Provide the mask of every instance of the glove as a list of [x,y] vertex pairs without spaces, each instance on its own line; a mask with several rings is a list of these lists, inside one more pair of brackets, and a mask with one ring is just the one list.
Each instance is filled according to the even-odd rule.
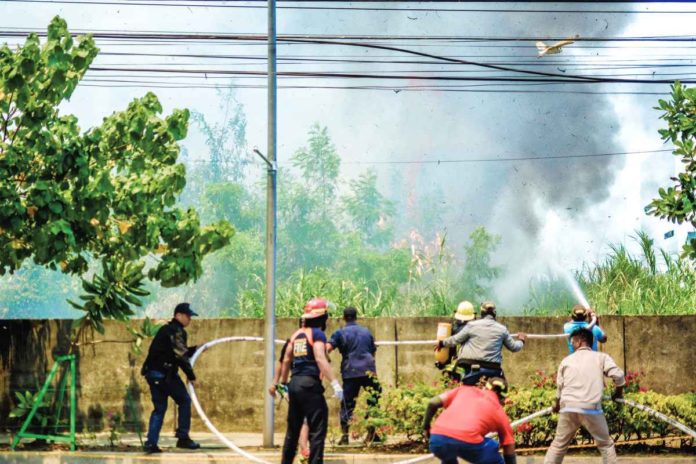
[[611,398],[614,402],[615,400],[623,398],[623,388],[616,388],[613,392],[611,396]]
[[331,386],[334,392],[334,393],[333,397],[338,399],[339,401],[343,401],[344,395],[343,389],[338,381],[339,380],[334,380],[331,382]]

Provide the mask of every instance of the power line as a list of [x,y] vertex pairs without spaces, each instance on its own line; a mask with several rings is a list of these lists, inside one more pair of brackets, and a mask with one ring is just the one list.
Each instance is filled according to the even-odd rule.
[[[360,90],[393,92],[397,94],[401,92],[443,92],[466,93],[515,94],[554,94],[577,95],[623,95],[646,96],[666,96],[670,92],[624,91],[592,91],[552,89],[536,90],[499,88],[506,85],[530,86],[539,84],[481,84],[465,86],[459,85],[414,85],[404,86],[392,85],[388,86],[370,85],[308,85],[284,84],[279,86],[280,89],[295,90]],[[108,88],[130,88],[145,89],[149,88],[172,89],[207,89],[211,90],[234,89],[256,89],[265,90],[266,86],[262,84],[239,84],[163,82],[144,80],[97,78],[84,78],[79,85],[85,87]],[[482,89],[481,86],[492,86],[496,85],[496,89]]]
[[[326,11],[359,11],[382,12],[396,12],[415,13],[420,12],[431,13],[510,13],[517,14],[521,13],[530,14],[658,14],[691,14],[696,12],[692,10],[609,10],[555,9],[475,8],[417,8],[381,7],[354,7],[310,5],[278,5],[276,9],[283,10]],[[72,4],[102,6],[114,5],[121,6],[188,7],[254,9],[263,10],[267,8],[262,5],[248,5],[230,4],[222,0],[203,1],[199,0],[134,1],[128,2],[119,1],[51,0],[4,0],[11,3],[39,3]]]
[[622,156],[631,155],[661,153],[674,151],[671,149],[660,149],[658,150],[652,150],[611,153],[589,154],[542,156],[510,157],[480,158],[476,159],[464,159],[422,160],[386,161],[342,161],[342,164],[372,164],[376,165],[407,164],[434,164],[438,165],[442,164],[463,163],[500,162],[529,161],[552,160],[581,158]]
[[[407,40],[426,41],[465,42],[473,43],[482,42],[521,42],[554,41],[570,39],[576,42],[696,42],[696,35],[667,35],[578,37],[558,36],[471,36],[449,35],[405,35],[383,34],[283,34],[278,36],[287,39],[355,40],[375,40],[402,41]],[[216,38],[226,40],[230,39],[245,40],[266,40],[265,36],[252,33],[222,33],[214,31],[199,31],[195,33],[184,33],[180,31],[166,30],[144,30],[124,32],[120,30],[108,29],[75,29],[70,32],[81,34],[91,34],[96,37],[121,38],[150,38],[159,39],[163,38],[188,39],[211,39]],[[20,36],[25,36],[32,32],[42,35],[46,34],[45,28],[25,28],[5,26],[0,34],[13,37]]]
[[[560,78],[552,77],[516,77],[494,76],[427,76],[408,74],[378,74],[347,72],[293,71],[278,71],[277,76],[285,78],[314,78],[318,77],[327,78],[365,79],[388,80],[423,80],[446,81],[473,81],[496,82],[511,82],[524,83],[531,82],[565,84],[604,84],[608,83],[653,84],[672,84],[675,79],[631,79],[607,77],[589,77],[585,79],[566,79],[561,73]],[[175,70],[158,68],[123,68],[94,66],[89,69],[93,72],[110,72],[127,71],[133,73],[163,73],[216,75],[235,76],[253,76],[262,77],[266,76],[266,71],[244,70],[196,69],[179,69]],[[681,81],[687,84],[696,83],[695,79],[682,79]],[[553,73],[543,73],[542,76],[547,75]]]

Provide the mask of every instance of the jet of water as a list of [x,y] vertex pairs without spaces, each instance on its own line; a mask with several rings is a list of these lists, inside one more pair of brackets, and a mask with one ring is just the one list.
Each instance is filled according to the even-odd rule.
[[582,290],[574,277],[570,273],[570,272],[564,269],[560,269],[561,273],[563,277],[566,281],[574,295],[577,301],[586,308],[589,309],[590,307],[589,303]]

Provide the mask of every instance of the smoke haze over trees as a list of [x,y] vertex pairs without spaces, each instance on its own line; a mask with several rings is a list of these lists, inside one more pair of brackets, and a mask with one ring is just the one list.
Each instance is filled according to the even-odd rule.
[[[673,174],[669,155],[641,158],[634,156],[568,157],[660,148],[655,96],[621,96],[600,94],[620,90],[669,91],[668,86],[563,85],[498,85],[474,83],[468,88],[490,92],[299,90],[281,89],[279,104],[279,308],[294,308],[313,292],[376,311],[415,313],[419,307],[432,313],[448,314],[460,298],[497,300],[504,312],[517,313],[539,298],[539,288],[556,288],[550,263],[576,271],[614,255],[608,244],[620,242],[631,248],[634,230],[644,228],[671,254],[679,249],[678,238],[662,242],[663,226],[645,219],[643,209],[657,189],[655,181]],[[197,284],[177,292],[157,289],[147,309],[150,314],[167,316],[173,303],[186,296],[209,315],[255,314],[263,296],[264,170],[251,151],[265,139],[265,91],[240,88],[233,92],[157,90],[167,105],[192,109],[191,137],[184,142],[187,183],[181,201],[200,209],[203,221],[229,220],[238,231],[232,244],[204,262],[207,272]],[[412,36],[600,37],[678,34],[689,29],[670,14],[666,19],[617,14],[461,14],[430,12],[351,12],[333,13],[281,10],[280,33],[343,34],[381,34]],[[577,42],[558,55],[538,59],[532,41],[498,44],[402,40],[398,45],[435,54],[489,62],[526,59],[516,67],[565,74],[582,72],[583,63],[600,63],[622,53],[627,44],[612,42]],[[161,8],[131,29],[231,30],[252,33],[264,29],[264,12],[235,11],[213,17],[194,8],[186,17]],[[69,296],[72,284],[31,268],[0,284],[1,308],[22,308],[30,314],[52,305],[36,294],[20,299],[16,291],[39,280]],[[408,58],[401,54],[363,49],[280,45],[280,56],[353,57],[380,60]],[[77,88],[74,105],[87,112],[103,99],[127,98],[144,90]],[[375,64],[337,64],[330,71],[406,72],[415,65]],[[480,69],[439,63],[418,68],[475,77]],[[262,47],[209,45],[207,51],[225,54],[259,54]],[[651,48],[632,53],[638,61],[678,53],[671,50]],[[94,16],[80,12],[84,26],[117,29]],[[509,89],[570,91],[587,90],[597,93],[508,93]],[[641,70],[593,71],[631,75]],[[307,69],[324,70],[328,64],[310,64]],[[297,69],[281,61],[280,70]],[[416,80],[398,85],[424,85]],[[225,84],[246,84],[246,78]]]

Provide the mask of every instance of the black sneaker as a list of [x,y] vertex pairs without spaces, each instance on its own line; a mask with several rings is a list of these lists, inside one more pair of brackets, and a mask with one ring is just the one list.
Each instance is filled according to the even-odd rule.
[[194,441],[189,438],[180,438],[177,440],[176,447],[179,448],[193,450],[198,449],[200,448],[200,444]]
[[149,454],[162,453],[162,449],[160,449],[157,445],[153,445],[146,443],[145,443],[143,447],[144,453]]
[[338,443],[338,446],[345,446],[349,444],[349,438],[348,434],[343,434],[340,439]]

